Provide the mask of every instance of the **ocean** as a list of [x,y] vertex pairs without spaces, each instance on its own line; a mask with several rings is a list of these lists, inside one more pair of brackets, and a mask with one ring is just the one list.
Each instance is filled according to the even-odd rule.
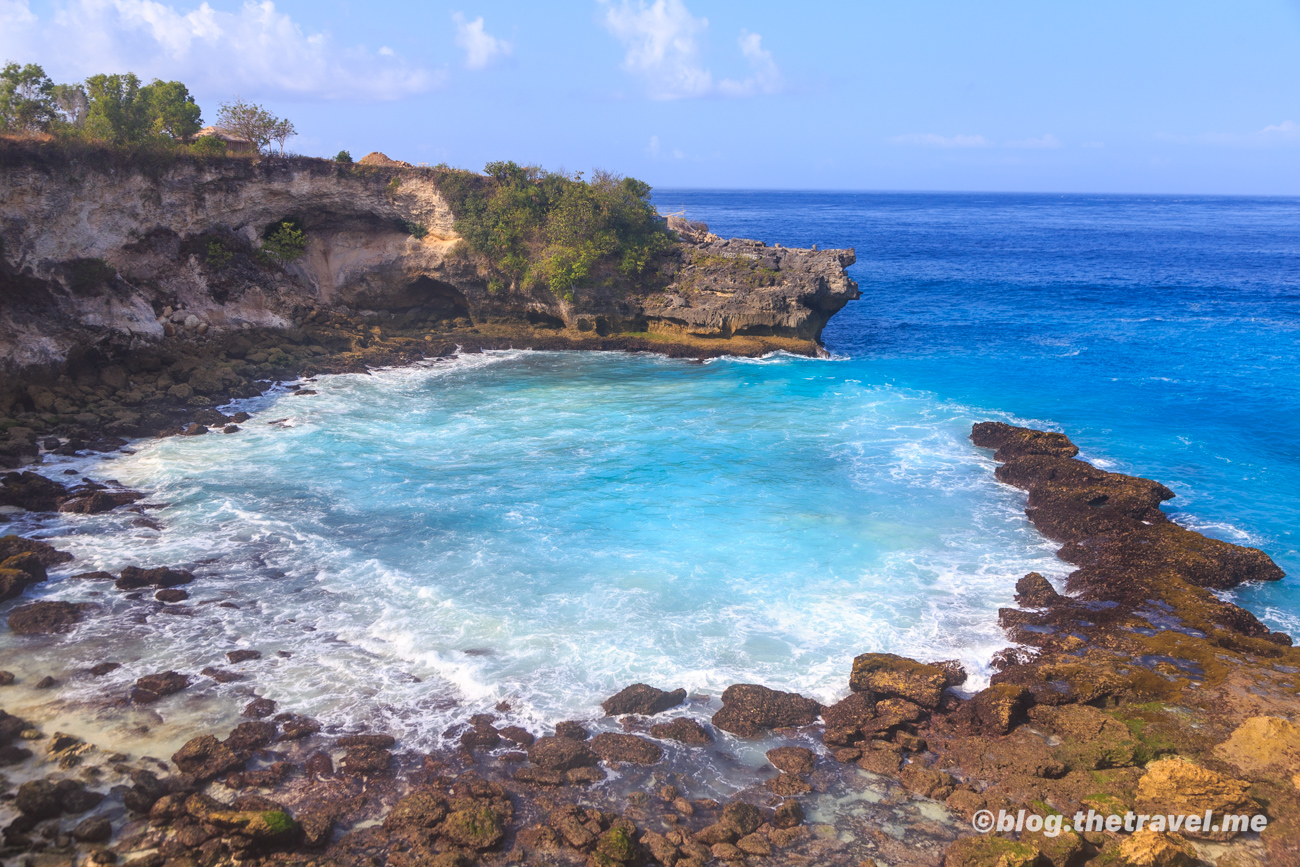
[[[562,719],[599,717],[599,701],[636,680],[692,692],[686,711],[707,712],[727,684],[753,681],[831,701],[845,694],[852,656],[870,650],[964,663],[972,690],[988,682],[990,655],[1006,643],[995,613],[1012,602],[1014,581],[1032,569],[1059,581],[1070,569],[1023,518],[1024,495],[993,480],[994,462],[967,440],[972,422],[990,418],[1065,431],[1098,466],[1159,479],[1179,495],[1166,507],[1178,522],[1214,536],[1263,548],[1292,576],[1300,573],[1300,200],[1276,199],[679,191],[656,193],[658,207],[708,222],[715,232],[795,246],[855,247],[862,297],[834,317],[823,336],[831,357],[683,361],[649,355],[504,351],[315,381],[311,397],[278,390],[239,405],[255,414],[240,434],[141,442],[133,455],[65,460],[66,466],[152,492],[161,529],[137,525],[128,513],[58,519],[45,533],[77,556],[76,570],[169,565],[195,570],[190,616],[164,616],[85,581],[47,584],[42,594],[102,606],[70,642],[31,662],[77,667],[112,657],[125,665],[100,681],[66,688],[88,699],[164,667],[198,671],[239,646],[261,649],[256,692],[336,727],[365,723],[434,746],[452,723],[508,703],[510,719],[539,730]],[[1233,595],[1276,629],[1300,629],[1300,592],[1294,577]],[[220,686],[186,696],[194,711],[219,715]]]

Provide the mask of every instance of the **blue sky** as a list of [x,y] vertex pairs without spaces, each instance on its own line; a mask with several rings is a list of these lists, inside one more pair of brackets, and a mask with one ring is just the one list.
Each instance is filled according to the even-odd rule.
[[191,86],[210,121],[219,103],[238,94],[292,118],[301,134],[289,147],[310,155],[381,150],[394,158],[475,168],[502,158],[573,170],[600,167],[640,177],[659,187],[691,187],[1300,194],[1300,2],[1063,2],[727,3],[698,0],[573,0],[549,3],[435,2],[112,0],[0,0],[0,58],[42,63],[56,80],[76,80],[100,71],[134,71],[144,77],[179,78]]

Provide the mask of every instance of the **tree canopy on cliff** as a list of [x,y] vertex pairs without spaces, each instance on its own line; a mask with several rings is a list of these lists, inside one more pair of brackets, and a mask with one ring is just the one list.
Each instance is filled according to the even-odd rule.
[[155,80],[144,86],[134,73],[93,75],[83,83],[55,84],[38,64],[21,65],[10,62],[0,70],[0,130],[21,133],[52,133],[75,137],[82,136],[115,144],[138,145],[160,140],[177,141],[185,139],[197,132],[201,122],[201,111],[183,82]]
[[457,171],[443,174],[439,185],[449,199],[456,218],[455,226],[471,251],[489,261],[495,281],[521,287],[543,284],[560,296],[570,297],[574,288],[604,277],[620,276],[633,281],[646,275],[657,256],[669,250],[674,243],[649,200],[650,186],[642,181],[596,170],[588,183],[579,173],[550,172],[508,161],[488,162],[483,175]]

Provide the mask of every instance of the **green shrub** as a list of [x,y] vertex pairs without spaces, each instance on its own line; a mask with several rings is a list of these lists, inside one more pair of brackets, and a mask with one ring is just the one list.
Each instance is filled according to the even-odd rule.
[[428,228],[422,224],[402,219],[400,223],[406,232],[418,239],[422,239],[428,235]]
[[349,151],[345,150],[340,150],[333,158],[335,162],[347,164],[352,164],[353,159]]
[[449,200],[456,220],[455,227],[471,251],[487,260],[494,277],[521,287],[536,285],[547,286],[557,295],[570,298],[574,289],[602,278],[623,278],[634,282],[645,278],[657,258],[675,245],[649,202],[650,186],[638,180],[598,171],[589,183],[579,174],[554,173],[509,162],[491,162],[485,168],[486,177],[463,171],[439,170],[438,187]]
[[226,266],[233,257],[233,253],[225,247],[222,242],[216,240],[208,242],[205,263],[213,270],[220,270]]
[[264,240],[260,253],[274,263],[283,266],[302,256],[305,251],[306,243],[305,233],[295,226],[295,221],[285,220],[269,228]]
[[214,136],[205,135],[195,140],[189,147],[189,151],[193,155],[205,158],[219,158],[227,155],[227,146],[226,142]]

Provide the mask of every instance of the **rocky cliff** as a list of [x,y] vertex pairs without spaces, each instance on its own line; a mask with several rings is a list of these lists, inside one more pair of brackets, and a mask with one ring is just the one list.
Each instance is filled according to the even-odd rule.
[[[793,250],[742,240],[725,240],[681,221],[682,239],[647,287],[579,286],[567,300],[543,287],[518,289],[493,286],[454,230],[455,217],[439,186],[439,171],[399,165],[346,166],[323,160],[178,159],[162,165],[134,165],[106,153],[76,153],[9,140],[0,142],[0,365],[9,374],[36,366],[56,368],[88,347],[126,347],[177,340],[209,340],[247,329],[291,330],[324,310],[376,324],[448,335],[463,330],[512,345],[591,345],[593,337],[640,336],[655,345],[689,343],[697,354],[753,354],[779,348],[812,354],[825,321],[859,293],[843,269],[854,261],[853,251]],[[268,229],[288,220],[304,232],[306,253],[286,264],[261,254]]]

